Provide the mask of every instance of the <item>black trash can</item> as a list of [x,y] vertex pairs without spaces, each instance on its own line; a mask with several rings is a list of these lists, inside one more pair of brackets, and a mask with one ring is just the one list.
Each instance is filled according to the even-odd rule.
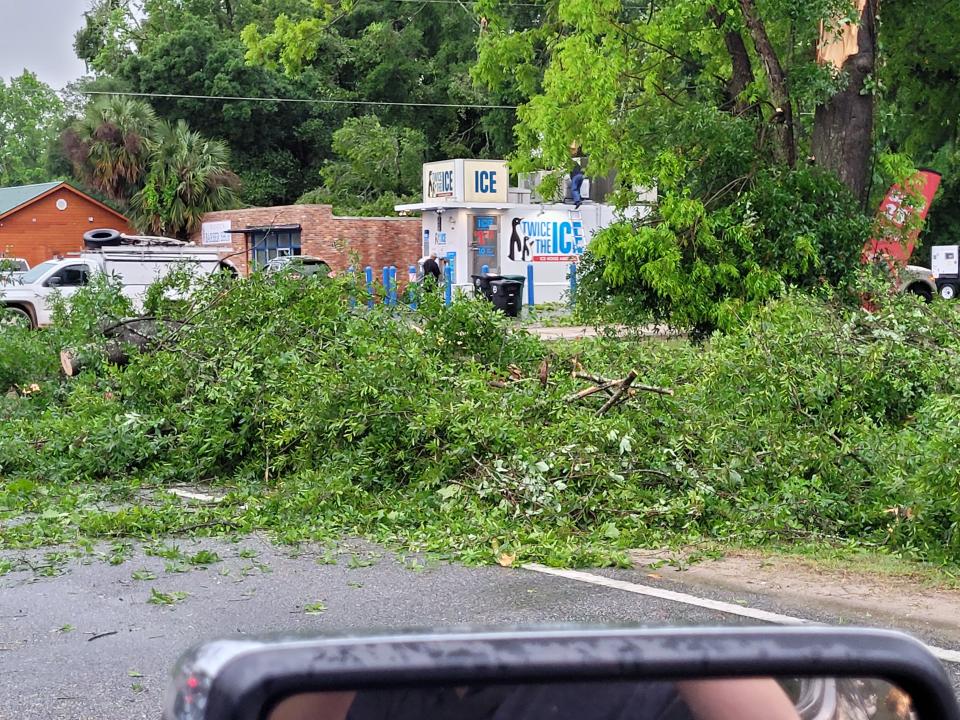
[[484,297],[489,300],[492,300],[492,291],[490,285],[491,281],[503,279],[501,275],[488,274],[472,275],[473,283],[476,295]]
[[522,294],[526,279],[526,275],[504,275],[501,277],[505,280],[509,280],[520,283],[520,289],[521,305],[522,303]]
[[491,299],[495,307],[503,312],[510,317],[518,317],[520,313],[522,298],[522,292],[523,284],[515,280],[501,279],[490,281],[491,295]]

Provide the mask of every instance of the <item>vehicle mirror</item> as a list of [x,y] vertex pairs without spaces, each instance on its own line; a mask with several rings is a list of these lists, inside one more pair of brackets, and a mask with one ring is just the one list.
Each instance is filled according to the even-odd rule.
[[59,275],[54,275],[45,282],[48,287],[58,287],[62,285],[62,279]]
[[942,666],[920,642],[902,634],[878,630],[818,628],[616,629],[567,629],[356,636],[264,641],[221,641],[202,646],[180,660],[167,701],[164,720],[648,720],[959,720],[958,708]]

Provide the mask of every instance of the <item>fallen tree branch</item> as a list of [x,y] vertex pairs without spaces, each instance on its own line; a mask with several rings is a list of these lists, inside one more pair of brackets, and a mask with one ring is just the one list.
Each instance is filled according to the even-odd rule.
[[83,347],[73,348],[62,348],[59,356],[62,369],[66,376],[73,377],[86,367],[91,367],[104,357],[110,364],[122,366],[128,363],[132,354],[152,351],[161,345],[165,333],[176,333],[182,329],[183,323],[176,320],[159,319],[151,316],[129,318],[103,324],[100,331],[107,343],[93,343]]
[[612,388],[622,382],[621,380],[614,380],[612,381],[607,381],[602,385],[594,385],[580,391],[567,396],[563,399],[568,403],[577,401],[596,393],[605,391],[613,393]]
[[604,384],[616,382],[606,378],[580,370],[573,372],[573,377],[580,379],[588,380],[595,383]]
[[663,395],[671,396],[675,395],[673,389],[639,384],[634,384],[630,390],[630,394],[633,395],[635,391],[639,391],[650,392]]
[[625,395],[636,378],[637,374],[636,370],[631,369],[614,394],[604,404],[595,414],[599,417],[605,413],[614,406],[623,400]]
[[[633,396],[638,391],[650,392],[670,396],[674,396],[674,390],[657,386],[646,385],[642,384],[633,384],[630,389],[630,395]],[[574,377],[580,379],[588,380],[595,383],[611,387],[622,380],[610,380],[597,375],[579,371],[574,373]]]

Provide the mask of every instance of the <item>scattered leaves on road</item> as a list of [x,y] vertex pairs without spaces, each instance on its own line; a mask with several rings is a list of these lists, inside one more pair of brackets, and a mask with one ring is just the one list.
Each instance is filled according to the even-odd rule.
[[168,593],[159,591],[155,588],[151,588],[151,593],[147,603],[152,604],[170,606],[182,601],[188,596],[188,593],[181,591],[176,591]]

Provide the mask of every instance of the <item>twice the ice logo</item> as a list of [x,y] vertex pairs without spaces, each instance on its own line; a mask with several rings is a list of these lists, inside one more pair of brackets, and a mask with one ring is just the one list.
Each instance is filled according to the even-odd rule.
[[519,230],[525,245],[530,244],[532,251],[532,261],[537,262],[560,262],[574,259],[584,253],[585,240],[582,220],[553,220],[537,219],[521,220]]
[[453,196],[454,192],[454,174],[453,170],[444,170],[440,171],[428,171],[428,197],[440,197]]

